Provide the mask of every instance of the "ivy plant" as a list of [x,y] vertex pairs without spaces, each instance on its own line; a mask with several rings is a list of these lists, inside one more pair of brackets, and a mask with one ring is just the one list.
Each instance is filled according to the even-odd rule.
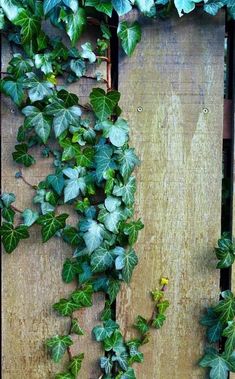
[[[129,283],[139,258],[134,245],[143,226],[142,221],[134,217],[134,198],[136,190],[136,180],[134,171],[140,162],[133,147],[129,145],[129,123],[122,116],[119,101],[121,95],[116,88],[112,88],[110,42],[112,35],[116,33],[124,52],[130,56],[141,39],[141,27],[138,20],[132,23],[120,17],[117,25],[112,25],[111,17],[115,12],[121,17],[135,8],[147,18],[168,18],[176,7],[180,17],[199,7],[211,15],[215,15],[220,9],[226,6],[229,17],[235,18],[234,0],[121,0],[0,0],[0,27],[2,34],[11,45],[13,54],[0,84],[1,92],[10,97],[22,113],[24,120],[17,133],[17,142],[12,158],[20,167],[15,176],[17,180],[22,180],[34,190],[33,207],[21,210],[16,207],[14,194],[5,192],[1,195],[0,204],[3,220],[0,233],[6,253],[11,254],[22,240],[29,237],[30,228],[39,225],[43,244],[53,237],[62,239],[72,247],[73,254],[65,260],[61,275],[65,283],[76,282],[76,288],[67,298],[57,299],[52,309],[60,315],[70,318],[70,330],[63,335],[48,336],[46,346],[56,363],[68,352],[69,362],[64,371],[55,375],[55,379],[75,379],[79,373],[84,357],[83,353],[71,356],[72,335],[80,336],[84,333],[73,313],[79,309],[92,306],[94,293],[100,291],[105,292],[106,300],[100,324],[92,330],[93,338],[103,345],[104,354],[100,361],[103,379],[132,379],[136,377],[131,364],[144,361],[140,346],[147,342],[150,329],[162,327],[169,302],[164,297],[164,291],[168,282],[167,278],[161,278],[161,289],[153,291],[154,311],[150,319],[138,315],[134,326],[139,336],[129,341],[125,341],[119,326],[113,318],[113,305],[123,283]],[[51,173],[37,185],[32,185],[23,177],[22,168],[37,164],[32,151],[33,147],[39,149],[44,158],[53,158]],[[233,303],[232,295],[227,291],[215,314],[225,328],[223,334],[229,338],[228,351],[231,351],[232,319],[232,309],[228,314],[223,311],[224,303]],[[82,78],[97,82],[90,94],[88,104],[82,104],[77,95],[69,91],[69,84]],[[227,267],[234,259],[233,251],[224,244],[218,247],[219,266]],[[79,43],[84,32],[89,24],[99,28],[96,43],[89,41]],[[88,75],[91,64],[107,62],[107,79],[98,72],[92,77]],[[51,38],[47,33],[45,24],[51,25],[67,35],[70,42],[65,44],[59,36]],[[59,211],[62,204],[67,204],[77,215],[77,221],[71,225],[67,214]],[[214,370],[214,365],[231,368],[231,357],[223,356],[218,363],[206,363]],[[21,223],[15,216],[17,212],[21,215]]]

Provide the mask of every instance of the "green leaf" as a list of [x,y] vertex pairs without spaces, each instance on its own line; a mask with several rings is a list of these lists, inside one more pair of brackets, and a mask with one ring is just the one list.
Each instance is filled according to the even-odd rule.
[[37,220],[39,216],[38,212],[36,212],[28,208],[27,208],[23,211],[22,216],[24,221],[24,225],[28,226],[29,227],[33,225]]
[[84,353],[82,353],[78,355],[73,357],[71,360],[70,365],[69,363],[69,368],[72,373],[76,378],[77,376],[80,371],[83,359],[84,359]]
[[63,0],[63,3],[68,7],[73,10],[74,13],[77,12],[79,5],[79,4],[78,0]]
[[133,221],[129,223],[124,224],[123,227],[123,231],[125,235],[128,235],[128,241],[131,246],[134,245],[137,240],[139,231],[144,228],[144,226],[140,219],[137,221]]
[[120,249],[117,253],[118,256],[115,261],[115,265],[117,270],[122,270],[122,275],[124,280],[128,283],[129,283],[131,278],[134,267],[136,266],[138,262],[138,258],[134,250],[132,249],[126,252],[125,251],[124,249]]
[[96,115],[101,121],[105,120],[110,116],[111,116],[120,98],[120,93],[117,91],[111,91],[106,94],[104,90],[100,88],[94,88],[91,93],[90,96],[90,101],[93,109]]
[[106,172],[107,171],[111,168],[115,167],[112,159],[113,151],[112,147],[109,145],[103,145],[105,146],[101,146],[98,148],[94,158],[95,160],[96,168],[96,172],[97,178],[99,182],[103,180]]
[[61,0],[44,0],[43,3],[44,14],[46,15],[48,13],[59,4],[61,3]]
[[10,21],[14,21],[18,16],[19,14],[23,9],[23,8],[19,6],[19,5],[16,1],[10,0],[0,0],[0,5],[4,12],[6,16]]
[[35,65],[37,69],[41,69],[42,72],[46,75],[53,73],[52,60],[53,58],[51,53],[46,53],[44,54],[36,54],[34,58],[35,60]]
[[51,338],[47,340],[46,344],[49,349],[51,352],[52,358],[56,363],[59,362],[62,357],[66,351],[68,349],[66,348],[70,346],[74,343],[73,342],[69,336],[65,335],[66,336],[56,336]]
[[56,102],[53,102],[45,108],[45,113],[49,115],[53,115],[54,117],[53,121],[54,129],[56,137],[59,137],[65,130],[69,128],[70,124],[75,126],[79,124],[81,113],[81,109],[77,106],[72,106],[68,108],[66,106],[64,102],[62,101],[57,100]]
[[75,246],[80,245],[83,240],[82,239],[78,233],[78,231],[76,228],[69,226],[67,226],[63,229],[62,236],[65,241],[73,246]]
[[118,27],[117,32],[118,35],[121,40],[121,42],[123,49],[128,56],[131,56],[138,42],[140,42],[141,38],[141,28],[138,22],[136,20],[135,22],[131,24],[125,21],[121,21],[123,22],[120,22]]
[[78,319],[72,319],[71,326],[71,333],[73,333],[79,335],[84,335],[84,331],[83,330],[80,326],[77,320]]
[[87,42],[86,43],[81,45],[82,50],[81,54],[80,52],[82,58],[87,59],[88,59],[90,63],[94,63],[96,60],[96,56],[94,52],[93,53],[93,49],[91,43]]
[[166,316],[163,314],[158,314],[154,319],[152,323],[153,327],[155,327],[157,329],[161,328],[163,326],[165,319],[166,321]]
[[100,123],[96,125],[95,129],[98,130],[103,130],[103,135],[107,138],[109,138],[111,142],[114,146],[119,147],[123,146],[128,139],[128,134],[129,128],[127,123],[124,119],[118,118],[116,122],[106,121]]
[[209,2],[205,3],[203,7],[204,11],[211,15],[215,16],[221,8],[225,5],[225,1],[211,0],[213,1],[207,1]]
[[100,360],[100,367],[104,370],[106,374],[111,374],[112,369],[113,365],[111,358],[112,357],[101,357]]
[[62,278],[65,283],[69,283],[73,281],[73,280],[76,276],[76,274],[81,273],[83,272],[81,268],[81,264],[76,261],[73,261],[69,259],[66,259],[63,266],[62,273]]
[[4,207],[2,211],[2,217],[7,221],[10,223],[13,223],[14,221],[15,211],[10,207],[8,208]]
[[117,155],[117,161],[120,166],[120,172],[124,179],[126,181],[133,171],[136,165],[139,165],[140,161],[136,155],[133,148],[129,148],[127,149],[123,149],[125,150],[120,149],[115,152]]
[[112,251],[108,250],[107,249],[103,247],[100,247],[94,251],[91,256],[91,262],[92,272],[101,272],[106,270],[109,268],[111,268],[114,262],[114,257]]
[[73,199],[74,199],[82,193],[84,196],[86,192],[86,183],[84,177],[79,177],[79,175],[83,173],[83,169],[82,171],[81,168],[78,167],[73,169],[72,168],[68,168],[63,170],[64,175],[66,175],[69,179],[65,181],[64,200],[65,203]]
[[14,24],[21,27],[21,30],[22,44],[27,44],[25,43],[31,42],[34,37],[37,36],[38,32],[40,29],[40,19],[37,17],[31,14],[26,10],[22,10],[14,20]]
[[135,2],[141,12],[146,13],[147,13],[151,12],[151,8],[154,7],[154,0],[136,0]]
[[118,14],[120,16],[121,16],[131,11],[132,7],[131,2],[128,0],[112,0],[112,4],[115,10]]
[[126,351],[125,345],[124,344],[122,335],[119,329],[115,329],[111,336],[106,338],[103,342],[103,344],[105,351],[109,351],[112,350],[115,352],[120,354]]
[[110,300],[110,301],[112,304],[115,300],[120,290],[121,284],[119,280],[112,279],[110,280],[109,280],[107,293],[108,293]]
[[136,189],[136,181],[135,177],[131,176],[128,180],[126,184],[122,185],[118,185],[114,186],[113,193],[116,196],[121,196],[123,201],[128,207],[128,205],[132,205],[134,202],[134,196]]
[[31,166],[34,162],[35,164],[35,159],[29,154],[28,153],[28,148],[27,144],[22,143],[24,144],[19,144],[15,146],[16,151],[12,153],[13,158],[16,162],[20,164],[24,164],[27,167]]
[[38,79],[34,73],[31,72],[26,74],[27,79],[24,79],[24,87],[29,89],[28,95],[29,94],[30,101],[34,102],[42,100],[46,97],[52,95],[52,89],[54,85],[48,81],[42,81]]
[[99,325],[93,328],[92,332],[97,342],[98,341],[104,341],[107,337],[111,337],[115,330],[117,330],[119,327],[117,323],[110,319],[104,322],[103,326]]
[[10,206],[14,201],[15,203],[16,197],[13,193],[9,193],[3,192],[1,196],[1,199],[5,207],[10,207]]
[[55,379],[74,379],[74,377],[71,373],[67,372],[62,372],[64,373],[60,373],[56,374]]
[[12,74],[14,77],[19,78],[24,75],[24,74],[32,71],[32,67],[34,67],[33,61],[31,59],[27,59],[22,56],[21,54],[17,53],[12,55],[14,56],[13,57],[9,63],[9,65],[7,69],[8,73]]
[[35,106],[28,106],[22,109],[22,113],[26,116],[26,126],[29,127],[34,127],[35,129],[36,134],[41,138],[44,144],[46,143],[49,137],[51,129],[51,123],[50,118],[49,118]]
[[26,225],[21,225],[14,228],[14,227],[11,223],[7,223],[3,222],[2,226],[0,228],[0,234],[2,237],[2,241],[4,248],[7,253],[11,253],[18,245],[20,240],[25,239],[29,237],[28,228]]
[[61,316],[71,316],[74,310],[78,309],[79,307],[71,300],[64,299],[60,299],[60,301],[59,302],[54,304],[53,307],[53,309],[57,311]]
[[139,315],[138,315],[136,320],[134,326],[140,333],[144,335],[145,334],[149,331],[149,327],[148,323],[146,319]]
[[234,20],[235,20],[235,4],[233,0],[227,0],[227,7],[229,16]]
[[221,294],[224,299],[224,300],[219,301],[219,302],[214,308],[215,313],[218,314],[220,321],[226,323],[229,321],[233,320],[233,319],[235,315],[235,299],[231,291],[225,291]]
[[210,349],[199,362],[200,367],[211,367],[210,374],[210,378],[213,379],[227,379],[229,370],[228,363],[224,358],[224,357],[219,355],[214,349]]
[[110,0],[86,0],[86,4],[84,5],[93,7],[99,12],[100,12],[104,13],[110,17],[112,16],[112,13],[113,7]]
[[183,14],[182,12],[187,13],[189,13],[195,9],[195,3],[198,3],[202,1],[200,0],[174,0],[175,6],[177,9],[178,13],[180,17],[184,15]]
[[38,224],[42,225],[41,233],[43,242],[45,242],[49,240],[52,236],[54,236],[57,231],[64,228],[65,226],[65,222],[68,217],[68,214],[62,214],[57,216],[56,217],[54,212],[49,212],[44,215],[40,216],[37,221]]
[[102,225],[93,220],[87,220],[82,223],[81,230],[83,232],[85,232],[83,236],[85,243],[89,253],[91,253],[98,248],[101,244],[103,240],[104,236],[104,229]]
[[158,310],[158,311],[160,314],[164,314],[166,310],[169,306],[170,305],[168,300],[161,300],[160,302],[156,304],[156,306]]
[[46,180],[47,180],[48,183],[58,195],[61,195],[64,187],[65,182],[62,171],[60,173],[48,175]]
[[88,284],[89,285],[85,285],[85,287],[81,290],[77,290],[73,292],[71,296],[76,305],[77,305],[80,307],[88,307],[92,306],[92,300],[93,290],[92,285]]
[[79,8],[77,12],[72,14],[68,14],[65,19],[66,29],[68,35],[74,47],[79,38],[83,32],[85,28],[86,24],[86,14],[84,9],[83,8]]
[[214,250],[216,251],[216,255],[220,262],[218,262],[217,267],[218,268],[220,269],[229,267],[234,263],[235,259],[235,247],[231,240],[227,238],[220,238],[218,242],[218,247]]
[[72,59],[70,63],[70,67],[73,72],[75,73],[78,78],[80,78],[84,75],[85,75],[86,70],[86,66],[85,63],[82,59]]
[[129,351],[130,355],[129,364],[131,365],[135,362],[142,363],[144,359],[144,355],[138,349],[139,345],[140,347],[140,342],[135,340],[132,340],[127,342],[127,346],[129,347]]
[[228,325],[224,330],[222,334],[223,336],[227,337],[225,344],[225,352],[226,356],[228,359],[235,350],[235,322],[234,320],[228,322]]
[[6,95],[11,97],[12,101],[17,105],[20,106],[22,103],[24,99],[24,93],[23,86],[22,82],[16,80],[15,82],[13,79],[4,78],[1,83],[1,89]]

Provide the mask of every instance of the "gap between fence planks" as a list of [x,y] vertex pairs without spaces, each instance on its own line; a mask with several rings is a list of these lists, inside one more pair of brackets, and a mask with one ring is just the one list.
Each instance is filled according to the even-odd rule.
[[[234,240],[235,236],[235,22],[233,22],[233,92],[232,90],[233,96],[233,117],[232,138],[232,169],[232,177],[233,181],[232,190],[232,237]],[[235,262],[232,267],[231,274],[231,289],[234,294],[235,294]],[[230,379],[235,379],[235,373],[231,373],[230,375]]]
[[[40,228],[36,226],[31,231],[30,239],[22,241],[17,249],[10,256],[2,253],[2,284],[3,334],[2,338],[3,346],[3,379],[54,379],[56,372],[65,371],[67,358],[66,354],[61,364],[54,364],[49,356],[47,356],[44,344],[46,339],[58,334],[67,334],[69,329],[69,318],[57,317],[52,308],[52,304],[69,295],[76,287],[75,283],[69,285],[62,282],[61,273],[62,266],[66,257],[71,257],[72,251],[69,246],[58,239],[53,239],[45,244],[41,243]],[[21,124],[23,119],[9,98],[2,96],[1,115],[2,150],[1,165],[2,191],[15,193],[17,198],[16,205],[19,209],[32,208],[32,197],[34,193],[23,181],[15,178],[15,174],[20,167],[12,161],[12,157],[18,128]],[[99,316],[104,306],[104,296],[100,294],[95,294],[93,307],[84,309],[74,313],[86,333],[84,337],[75,338],[75,343],[71,350],[74,356],[84,351],[85,357],[80,374],[81,379],[98,379],[100,372],[98,361],[102,353],[101,345],[91,340],[91,330],[99,321]],[[38,163],[28,169],[23,169],[25,177],[33,184],[37,184],[53,171],[52,163],[46,159],[41,159],[39,150],[36,156]],[[80,81],[71,85],[69,90],[79,95],[81,104],[85,104],[93,87],[105,87],[100,83],[82,78]],[[2,71],[5,72],[12,53],[7,42],[3,40],[2,47]],[[82,41],[92,38],[97,38],[98,32],[89,30]],[[106,76],[106,64],[102,64],[97,70]],[[54,33],[58,35],[58,29],[49,28],[48,35]],[[77,217],[70,217],[69,221],[75,225]],[[93,66],[88,75],[93,75],[96,70]],[[70,207],[62,210],[69,211]]]
[[[171,303],[166,323],[160,331],[153,330],[151,342],[143,347],[145,363],[137,366],[137,379],[198,379],[205,378],[205,370],[198,368],[197,362],[203,353],[205,345],[204,337],[205,331],[199,324],[199,319],[205,307],[218,300],[219,292],[219,272],[215,269],[216,263],[214,248],[220,235],[221,215],[222,149],[223,110],[224,14],[214,17],[200,14],[186,15],[179,20],[178,16],[166,21],[141,19],[143,26],[143,37],[131,59],[120,53],[119,72],[119,89],[122,95],[121,100],[124,116],[130,121],[131,135],[131,145],[135,146],[142,163],[137,172],[136,218],[142,217],[146,228],[141,232],[136,248],[139,258],[139,263],[130,286],[124,286],[117,302],[117,317],[127,338],[134,335],[131,325],[138,314],[149,319],[152,312],[152,305],[149,293],[152,289],[159,286],[159,278],[163,275],[168,276],[170,280],[167,296]],[[132,22],[138,16],[134,13],[126,18]]]

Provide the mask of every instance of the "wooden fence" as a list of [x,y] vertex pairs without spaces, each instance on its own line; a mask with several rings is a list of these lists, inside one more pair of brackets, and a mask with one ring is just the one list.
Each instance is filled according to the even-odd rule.
[[[154,331],[151,342],[143,347],[145,363],[136,367],[137,379],[196,379],[205,378],[205,371],[196,365],[205,348],[204,331],[198,321],[205,307],[217,300],[220,289],[220,277],[213,249],[221,233],[221,199],[223,124],[225,16],[221,13],[214,18],[208,15],[177,17],[166,21],[152,20],[140,20],[143,25],[142,40],[132,57],[128,58],[119,51],[118,83],[124,115],[129,120],[131,127],[131,144],[135,146],[142,162],[137,171],[136,217],[142,217],[145,226],[136,246],[140,261],[130,286],[124,285],[116,305],[116,315],[126,336],[134,335],[130,326],[138,313],[149,318],[153,306],[148,292],[159,285],[159,278],[163,275],[170,278],[167,296],[171,304],[165,326],[159,331]],[[59,371],[60,367],[47,358],[43,343],[46,338],[66,330],[67,319],[57,317],[51,307],[52,302],[70,293],[72,284],[65,286],[61,279],[61,270],[64,259],[70,253],[63,243],[55,239],[43,246],[36,226],[30,239],[23,242],[12,256],[2,254],[3,276],[3,379],[52,379],[54,371]],[[2,190],[16,192],[18,208],[30,207],[32,194],[23,181],[15,179],[17,168],[12,162],[11,153],[14,147],[17,129],[21,122],[21,116],[10,100],[2,97]],[[75,352],[85,351],[85,359],[80,377],[84,379],[98,379],[100,374],[97,363],[101,353],[99,345],[90,339],[90,331],[97,322],[104,303],[103,295],[97,294],[93,308],[78,311],[79,319],[87,334],[78,341]],[[51,170],[46,161],[41,160],[35,167],[25,170],[26,179],[36,185]],[[85,100],[93,84],[83,80],[72,88]],[[6,67],[10,53],[3,41],[2,52],[2,72]],[[137,17],[134,12],[129,18],[133,19]]]

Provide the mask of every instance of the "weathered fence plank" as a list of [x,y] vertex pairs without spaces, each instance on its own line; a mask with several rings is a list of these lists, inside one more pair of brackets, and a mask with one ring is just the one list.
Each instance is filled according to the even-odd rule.
[[[67,357],[59,364],[53,364],[51,359],[47,355],[44,345],[45,339],[57,334],[66,334],[69,329],[69,320],[58,316],[52,310],[52,304],[64,297],[68,296],[71,291],[76,288],[76,284],[67,285],[61,281],[61,270],[65,258],[71,256],[71,251],[67,244],[54,239],[43,245],[41,240],[39,227],[34,227],[29,240],[23,241],[11,256],[2,254],[2,265],[3,275],[2,279],[3,331],[3,379],[12,379],[26,378],[35,379],[52,379],[61,368],[65,368]],[[23,119],[9,98],[2,97],[1,113],[2,147],[1,173],[2,183],[2,191],[13,192],[17,197],[16,206],[20,209],[27,207],[32,208],[32,197],[34,193],[23,181],[15,178],[15,174],[18,169],[17,165],[12,162],[12,154],[16,140],[17,130]],[[85,379],[95,379],[99,376],[98,359],[101,354],[101,347],[91,339],[91,328],[98,323],[100,313],[104,305],[103,295],[97,294],[94,298],[94,307],[79,311],[76,315],[87,336],[79,338],[72,349],[72,353],[86,352],[80,376]],[[37,184],[53,171],[52,163],[45,159],[40,159],[40,151],[37,155],[38,163],[33,167],[23,171],[27,180],[33,184]],[[102,85],[91,80],[81,79],[80,83],[71,85],[71,90],[79,95],[82,104],[87,103],[87,97],[93,87]],[[2,71],[5,72],[10,56],[8,44],[3,41],[2,50]],[[105,64],[98,68],[105,73]],[[73,225],[77,218],[71,217],[70,220]]]
[[[232,197],[232,238],[235,238],[235,21],[233,24],[233,114],[233,127],[231,127],[233,133],[232,140],[232,145],[233,149],[232,156],[232,161],[233,165],[232,170],[232,177],[233,181],[232,190],[233,190]],[[235,264],[233,264],[231,272],[231,288],[234,294],[235,294]],[[230,373],[230,379],[235,379],[235,373]]]
[[[165,21],[151,21],[141,20],[143,27],[142,39],[131,60],[120,53],[119,72],[119,89],[122,94],[122,104],[125,116],[131,122],[131,144],[135,146],[142,162],[141,166],[137,171],[137,195],[136,218],[142,217],[145,227],[141,234],[136,247],[140,262],[134,274],[132,285],[124,287],[117,303],[117,316],[127,337],[133,334],[131,325],[138,314],[149,319],[152,312],[152,305],[149,292],[159,285],[159,278],[163,275],[168,276],[170,280],[167,295],[171,304],[168,314],[168,318],[162,330],[153,332],[151,342],[142,348],[145,355],[145,363],[137,368],[137,379],[188,378],[197,379],[205,377],[205,372],[197,367],[197,362],[203,351],[205,330],[200,327],[198,321],[203,308],[219,298],[219,273],[215,268],[214,247],[220,234],[222,159],[224,28],[223,13],[214,18],[197,14],[193,16],[186,16]],[[137,15],[133,14],[128,19],[136,19]]]

